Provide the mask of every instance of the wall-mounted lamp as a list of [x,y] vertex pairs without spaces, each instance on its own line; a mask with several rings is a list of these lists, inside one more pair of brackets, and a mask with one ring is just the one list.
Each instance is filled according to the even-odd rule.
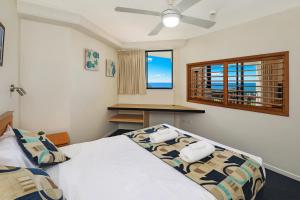
[[22,96],[26,95],[26,92],[23,88],[19,87],[15,87],[13,83],[10,87],[10,92],[14,92],[17,91],[18,92],[20,96]]

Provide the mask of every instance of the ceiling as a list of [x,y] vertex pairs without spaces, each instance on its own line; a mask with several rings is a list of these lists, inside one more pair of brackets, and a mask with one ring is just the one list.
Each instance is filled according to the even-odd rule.
[[[167,8],[167,0],[27,0],[27,2],[76,13],[84,17],[98,26],[115,38],[122,42],[128,43],[130,42],[153,41],[167,40],[186,39],[194,37],[243,23],[291,8],[300,6],[300,0],[203,0],[183,13],[186,15],[214,20],[217,22],[215,26],[208,30],[195,26],[182,23],[176,28],[165,28],[156,36],[148,36],[148,33],[160,22],[160,17],[148,16],[134,14],[114,12],[114,8],[118,6],[157,11],[162,11]],[[212,9],[217,11],[216,16],[212,17],[209,13]],[[177,3],[181,0],[174,0]]]

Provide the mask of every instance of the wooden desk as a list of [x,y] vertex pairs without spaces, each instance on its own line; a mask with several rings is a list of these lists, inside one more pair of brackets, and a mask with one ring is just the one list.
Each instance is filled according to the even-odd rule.
[[183,106],[177,105],[171,105],[153,104],[116,104],[107,108],[109,109],[107,110],[124,110],[143,111],[152,111],[171,112],[176,112],[195,113],[205,113],[205,110],[201,110]]
[[183,106],[177,105],[171,105],[149,104],[116,104],[106,108],[109,110],[113,110],[134,111],[142,111],[141,115],[137,114],[119,114],[114,116],[109,120],[110,122],[129,123],[142,123],[144,128],[149,126],[149,112],[161,112],[192,113],[205,113],[205,110],[201,110]]

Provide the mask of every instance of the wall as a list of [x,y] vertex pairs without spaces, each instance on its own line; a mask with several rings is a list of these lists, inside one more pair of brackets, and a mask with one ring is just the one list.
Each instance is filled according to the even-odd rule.
[[[300,70],[299,66],[300,60],[300,39],[299,41],[300,27],[299,21],[300,15],[300,7],[283,13],[270,16],[238,26],[189,40],[185,47],[181,50],[179,75],[181,74],[178,87],[177,99],[177,103],[181,103],[192,107],[205,109],[207,113],[199,115],[181,115],[181,128],[185,129],[211,139],[262,157],[266,163],[268,167],[290,176],[300,179],[299,145],[300,137],[299,131],[300,127],[299,121],[300,117],[300,93],[298,85]],[[223,108],[196,104],[186,102],[186,64],[191,62],[204,61],[227,58],[283,51],[290,51],[290,117],[283,117],[272,115]]]
[[3,67],[0,67],[0,114],[7,111],[15,111],[14,115],[14,119],[15,125],[18,125],[19,121],[18,97],[17,93],[10,94],[9,88],[12,83],[18,85],[18,76],[19,54],[19,20],[17,15],[16,4],[16,0],[1,0],[0,13],[0,22],[5,26],[6,30],[5,40],[4,45],[5,45],[4,50],[4,60]]
[[[109,115],[106,108],[109,104],[117,102],[117,86],[116,78],[105,77],[105,58],[116,60],[116,51],[102,43],[70,28],[27,20],[21,20],[21,50],[20,81],[28,93],[22,100],[20,105],[21,113],[21,128],[31,130],[44,130],[49,132],[53,132],[67,130],[70,134],[71,142],[74,143],[97,139],[103,136],[117,128],[117,126],[106,122]],[[100,56],[99,71],[93,72],[84,70],[84,48],[90,48],[100,52]]]
[[145,95],[118,95],[118,99],[119,103],[132,103],[134,102],[142,104],[173,104],[174,102],[174,91],[175,89],[170,90],[168,89],[147,89],[147,91]]
[[[117,125],[108,122],[109,117],[115,113],[107,110],[107,107],[113,104],[117,103],[117,78],[107,77],[105,76],[106,58],[117,61],[117,57],[116,50],[109,47],[102,43],[90,38],[79,32],[71,30],[71,35],[72,45],[71,43],[72,55],[70,61],[72,62],[71,67],[71,110],[71,133],[80,141],[86,141],[86,138],[93,139],[97,139],[101,136],[106,135],[117,129]],[[100,51],[100,59],[101,59],[98,72],[85,71],[83,68],[84,64],[83,49],[89,48]]]

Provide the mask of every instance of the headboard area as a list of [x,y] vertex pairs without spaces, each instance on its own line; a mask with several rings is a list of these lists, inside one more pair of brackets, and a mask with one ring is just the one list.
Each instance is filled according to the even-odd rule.
[[0,115],[0,136],[4,135],[3,134],[6,130],[8,125],[12,126],[13,124],[13,112],[11,111],[7,112],[6,112]]

